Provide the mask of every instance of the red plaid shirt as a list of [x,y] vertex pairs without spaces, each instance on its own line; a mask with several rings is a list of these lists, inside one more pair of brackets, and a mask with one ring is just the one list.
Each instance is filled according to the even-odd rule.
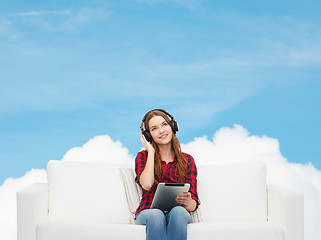
[[[196,202],[198,207],[200,203],[198,198],[197,187],[197,169],[194,160],[189,154],[183,153],[185,158],[189,164],[186,178],[185,182],[190,183],[190,187],[189,192],[191,192],[191,196]],[[178,177],[176,167],[177,161],[176,156],[173,162],[166,164],[166,162],[162,160],[162,175],[158,182],[171,183],[178,183]],[[149,191],[147,191],[142,188],[142,197],[140,205],[136,211],[135,216],[141,211],[145,209],[150,209],[152,202],[157,186],[153,186],[153,188]],[[135,166],[136,176],[135,180],[140,186],[140,178],[141,174],[144,170],[147,159],[147,151],[142,151],[137,154],[135,161]]]

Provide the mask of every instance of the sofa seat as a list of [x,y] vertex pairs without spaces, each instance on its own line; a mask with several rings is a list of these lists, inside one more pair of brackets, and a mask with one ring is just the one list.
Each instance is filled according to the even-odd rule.
[[76,223],[64,222],[60,221],[58,222],[46,221],[39,224],[37,228],[37,240],[87,240],[91,239],[98,240],[103,240],[112,239],[119,240],[123,239],[138,240],[142,240],[146,238],[145,230],[145,226],[140,225],[126,224],[99,223]]
[[[47,221],[39,224],[37,230],[37,240],[54,240],[58,239],[71,240],[84,240],[93,239],[97,240],[116,239],[123,239],[140,240],[145,239],[145,226],[128,224],[80,223],[55,222]],[[193,223],[188,225],[188,240],[257,240],[284,240],[284,231],[277,225],[265,222],[259,223],[243,223],[237,222],[233,223],[229,222],[227,223]]]
[[244,222],[246,223],[234,222],[236,223],[231,222],[209,223],[204,222],[202,223],[194,223],[188,225],[188,239],[191,240],[254,240],[285,240],[284,233],[283,229],[278,225],[266,222]]

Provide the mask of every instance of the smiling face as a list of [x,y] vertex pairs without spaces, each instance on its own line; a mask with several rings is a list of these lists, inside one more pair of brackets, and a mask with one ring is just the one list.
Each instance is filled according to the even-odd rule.
[[171,142],[173,133],[170,124],[161,116],[153,116],[149,121],[149,130],[153,139],[156,144],[161,145],[169,144]]

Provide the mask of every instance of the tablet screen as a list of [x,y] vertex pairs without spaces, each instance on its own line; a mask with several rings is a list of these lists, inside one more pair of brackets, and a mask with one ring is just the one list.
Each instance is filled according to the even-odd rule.
[[175,200],[177,196],[181,196],[184,195],[184,192],[188,192],[190,185],[189,183],[159,183],[156,190],[151,207],[151,208],[155,208],[159,209],[163,211],[170,211],[173,207],[177,206],[181,206],[181,204],[178,204]]

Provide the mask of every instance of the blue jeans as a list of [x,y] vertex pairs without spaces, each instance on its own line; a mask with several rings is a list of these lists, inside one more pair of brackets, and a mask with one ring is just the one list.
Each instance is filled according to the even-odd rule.
[[180,206],[176,206],[169,212],[165,213],[158,209],[146,209],[140,212],[136,217],[136,224],[141,225],[146,225],[146,240],[187,240],[187,224],[191,223],[191,217],[189,213],[185,208]]

